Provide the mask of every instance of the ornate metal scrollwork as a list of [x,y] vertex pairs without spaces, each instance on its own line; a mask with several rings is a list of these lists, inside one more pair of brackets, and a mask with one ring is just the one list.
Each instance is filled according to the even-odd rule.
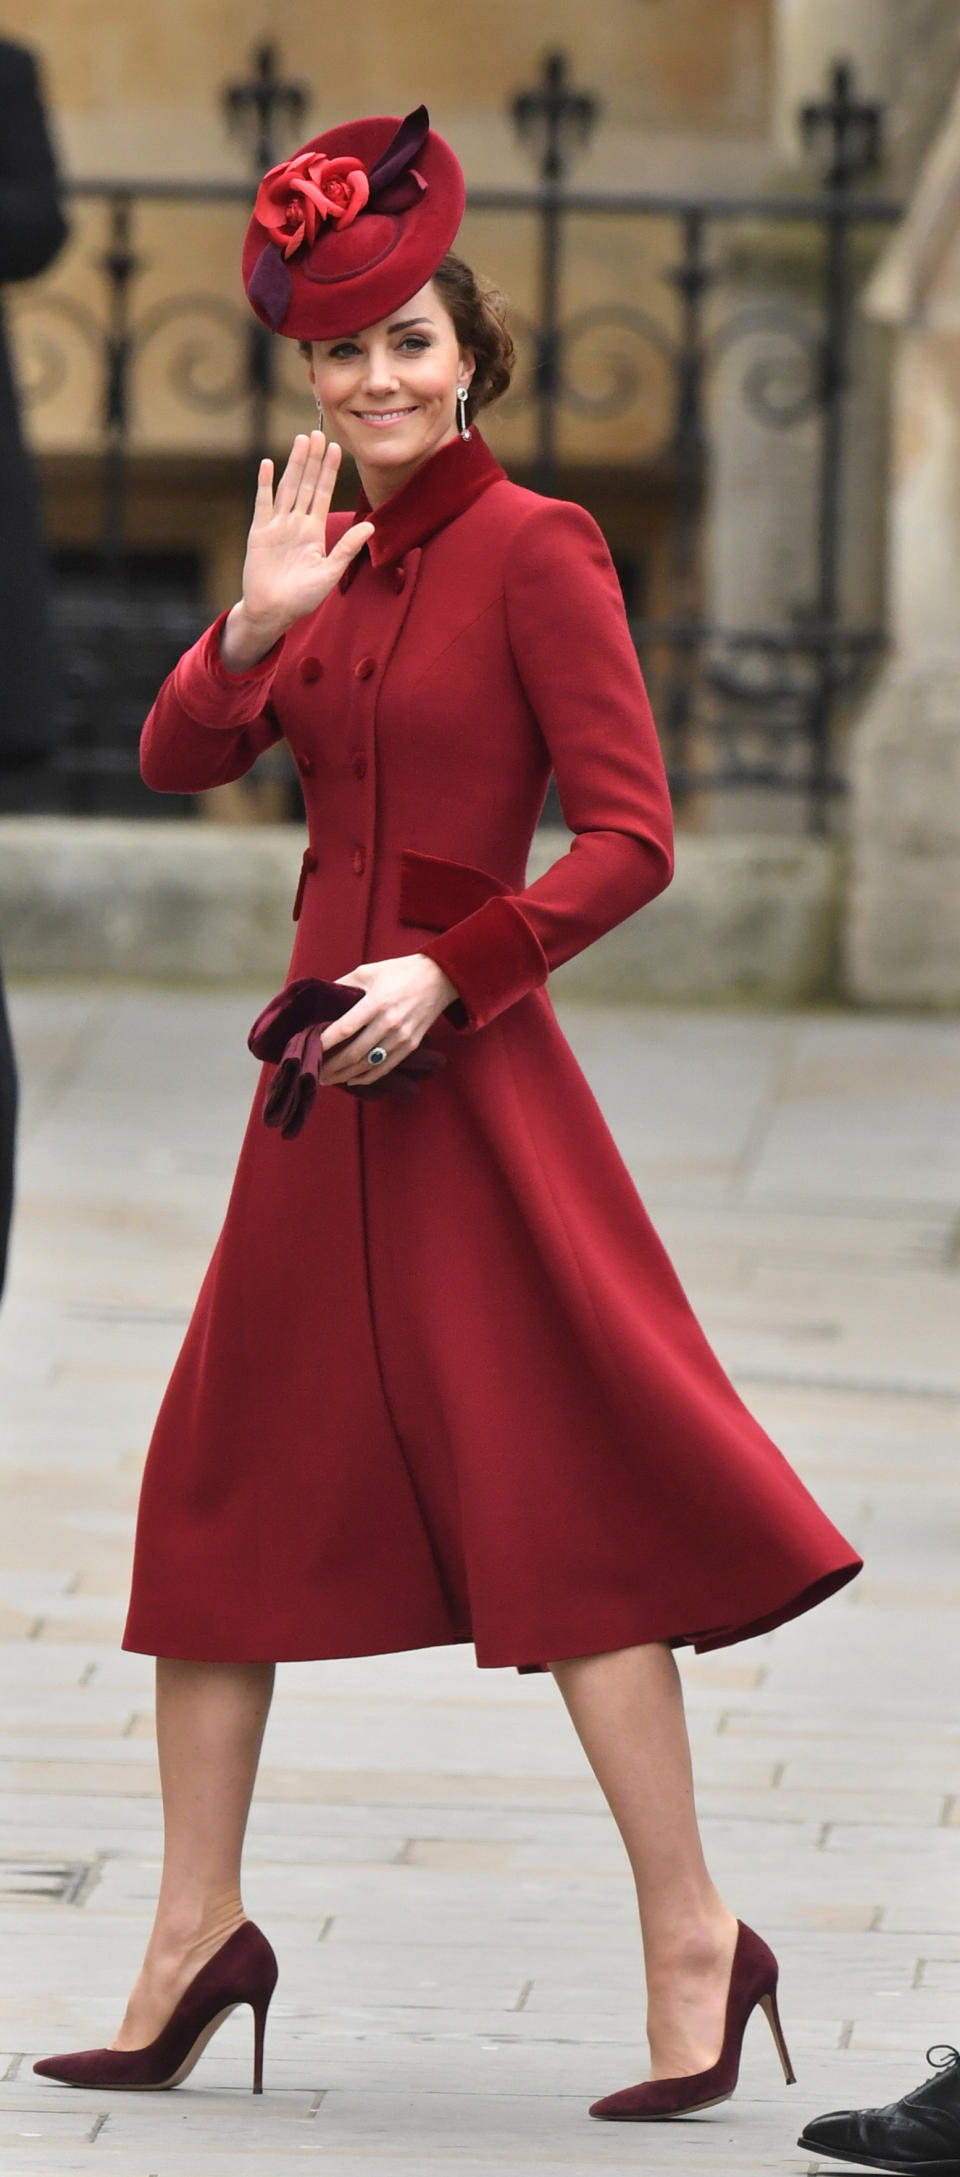
[[740,387],[747,406],[758,421],[778,429],[789,429],[813,415],[822,404],[822,337],[810,322],[778,305],[756,305],[735,312],[709,334],[705,345],[708,367],[715,367],[736,344],[755,335],[770,334],[792,345],[793,354],[759,355],[748,361]]
[[217,361],[211,341],[187,340],[174,354],[168,368],[168,382],[187,408],[208,413],[240,408],[248,398],[244,337],[247,329],[246,315],[238,308],[215,297],[195,293],[162,300],[136,322],[131,332],[131,355],[134,362],[139,361],[150,344],[179,320],[207,320],[209,326],[226,333],[230,346],[225,373],[222,368],[211,385],[201,374]]
[[623,415],[645,391],[644,372],[637,352],[631,358],[621,351],[607,353],[602,359],[611,376],[607,389],[595,394],[576,384],[570,372],[579,345],[595,333],[614,329],[630,334],[641,350],[644,343],[672,373],[676,373],[678,354],[677,339],[648,311],[636,305],[592,305],[578,312],[563,325],[560,338],[561,370],[559,397],[568,408],[581,415],[602,419]]
[[[84,341],[97,371],[103,366],[104,330],[95,313],[70,295],[54,291],[34,293],[18,305],[16,319],[19,338],[18,388],[25,408],[36,408],[57,396],[69,382],[72,369],[68,346],[57,328],[72,327]],[[36,321],[45,318],[55,320],[53,330],[47,331],[39,328]]]

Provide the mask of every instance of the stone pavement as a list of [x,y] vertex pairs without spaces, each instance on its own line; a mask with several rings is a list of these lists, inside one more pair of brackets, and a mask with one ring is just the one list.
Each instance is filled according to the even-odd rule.
[[928,2043],[960,2040],[960,1531],[960,1024],[872,1017],[707,1015],[558,1006],[562,1020],[714,1342],[750,1403],[868,1562],[846,1594],[779,1633],[684,1665],[707,1850],[730,1901],[779,1951],[785,2024],[801,2083],[787,2092],[762,2018],[751,2026],[737,2099],[689,2123],[640,2129],[589,2122],[587,2100],[642,2074],[642,1982],[629,1879],[616,1836],[550,1681],[476,1669],[470,1648],[283,1668],[251,1826],[246,1905],[271,1933],[281,1960],[262,2101],[249,2096],[250,2014],[235,2014],[181,2090],[160,2097],[71,2092],[33,2079],[33,2055],[109,2039],[146,1933],[160,1844],[147,1660],[119,1652],[139,1465],[157,1403],[217,1228],[253,1083],[243,1038],[261,995],[31,986],[12,997],[26,1086],[18,1241],[0,1337],[3,1488],[0,1588],[0,1924],[2,1975],[0,2166],[4,2177],[273,2177],[314,2156],[343,2177],[485,2177],[500,2170],[791,2173],[817,2168],[793,2145],[802,2119],[822,2109],[896,2094],[922,2077]]

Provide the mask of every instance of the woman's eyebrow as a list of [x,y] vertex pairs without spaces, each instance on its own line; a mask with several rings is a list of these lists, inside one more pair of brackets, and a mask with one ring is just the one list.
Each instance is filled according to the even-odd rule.
[[[388,334],[420,324],[424,324],[433,327],[435,322],[427,316],[415,316],[402,320],[395,321],[387,327]],[[328,344],[333,346],[339,341],[345,340],[358,342],[360,337],[358,333],[345,333],[338,336]]]

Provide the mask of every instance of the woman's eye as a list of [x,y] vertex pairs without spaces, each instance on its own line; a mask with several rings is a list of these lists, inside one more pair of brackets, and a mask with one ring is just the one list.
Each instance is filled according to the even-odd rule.
[[331,359],[336,360],[346,359],[358,352],[352,344],[346,343],[341,343],[330,351]]
[[419,352],[425,349],[429,344],[423,336],[411,335],[406,337],[400,345],[405,349],[411,349],[415,352]]

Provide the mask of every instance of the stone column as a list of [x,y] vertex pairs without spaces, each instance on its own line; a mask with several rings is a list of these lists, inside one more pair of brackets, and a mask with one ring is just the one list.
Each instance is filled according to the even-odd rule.
[[867,309],[897,328],[898,351],[893,382],[894,457],[889,512],[889,573],[893,650],[854,733],[851,816],[852,871],[846,944],[848,983],[854,995],[868,1002],[960,1006],[960,92],[949,118],[923,169],[905,223],[891,244],[868,292]]

